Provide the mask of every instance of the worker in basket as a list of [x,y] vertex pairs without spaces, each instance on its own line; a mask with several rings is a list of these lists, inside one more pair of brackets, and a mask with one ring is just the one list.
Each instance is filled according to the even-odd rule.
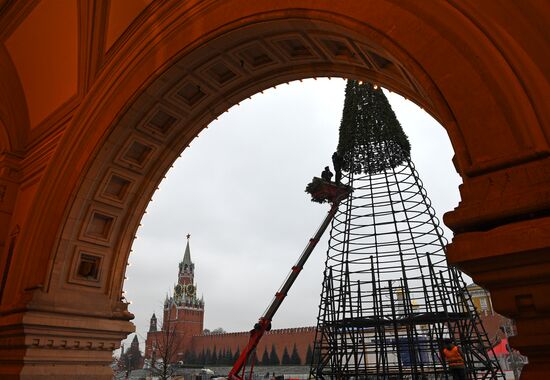
[[333,174],[330,170],[328,166],[327,165],[321,174],[321,178],[326,181],[330,183],[333,176]]
[[465,364],[463,355],[458,346],[457,346],[450,340],[446,340],[442,352],[448,366],[452,375],[454,380],[466,380]]

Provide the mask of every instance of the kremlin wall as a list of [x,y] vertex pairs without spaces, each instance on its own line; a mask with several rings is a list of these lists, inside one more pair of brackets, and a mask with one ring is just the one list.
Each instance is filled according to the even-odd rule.
[[[308,356],[308,349],[312,351],[315,334],[315,327],[303,327],[299,328],[293,328],[273,330],[265,333],[256,350],[258,360],[260,363],[265,351],[269,355],[274,347],[278,357],[281,361],[285,348],[290,357],[295,344],[300,360],[300,364],[306,364],[306,359]],[[225,352],[229,350],[233,353],[237,352],[247,344],[249,337],[249,332],[238,332],[234,333],[210,334],[194,336],[192,340],[191,347],[197,355],[208,350],[213,351],[213,350]]]

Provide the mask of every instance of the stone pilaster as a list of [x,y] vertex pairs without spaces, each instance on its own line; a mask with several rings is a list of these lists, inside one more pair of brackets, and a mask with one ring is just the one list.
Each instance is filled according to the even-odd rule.
[[[529,358],[529,363],[524,369],[521,379],[544,379],[550,372],[550,219],[546,210],[550,200],[550,182],[546,180],[550,174],[548,159],[538,163],[522,165],[485,176],[485,181],[480,179],[475,186],[464,185],[460,192],[474,195],[478,191],[478,207],[473,203],[465,207],[459,206],[457,211],[446,215],[446,222],[459,231],[469,231],[457,233],[448,248],[448,258],[450,263],[457,266],[473,278],[475,282],[490,291],[494,309],[499,313],[514,319],[517,326],[517,336],[510,338],[511,345]],[[469,215],[470,223],[465,222]]]
[[110,367],[113,350],[119,348],[121,340],[134,330],[134,326],[125,317],[105,318],[79,314],[27,310],[0,316],[0,371],[2,379],[11,380],[72,380],[77,378],[81,380],[111,380],[113,375]]

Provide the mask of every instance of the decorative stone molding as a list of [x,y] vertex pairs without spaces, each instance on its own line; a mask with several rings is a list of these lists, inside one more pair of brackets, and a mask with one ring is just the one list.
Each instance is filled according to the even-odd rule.
[[13,361],[20,356],[20,352],[24,352],[26,366],[21,373],[21,378],[33,379],[38,378],[72,379],[76,377],[89,380],[106,378],[112,374],[109,366],[112,361],[112,351],[120,346],[120,342],[128,334],[134,331],[133,325],[128,321],[103,318],[97,318],[76,314],[68,314],[49,312],[28,311],[10,315],[8,320],[3,319],[0,328],[0,373],[6,374],[13,365]]

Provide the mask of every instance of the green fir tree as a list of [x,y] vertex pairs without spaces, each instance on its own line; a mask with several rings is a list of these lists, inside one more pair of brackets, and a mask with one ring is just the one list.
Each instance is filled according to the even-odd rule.
[[198,364],[197,361],[197,356],[194,350],[187,350],[184,355],[184,363],[187,364],[193,365]]
[[216,365],[218,360],[217,350],[215,346],[214,347],[212,351],[210,362],[209,364]]
[[313,351],[311,345],[312,344],[309,344],[307,349],[306,356],[306,365],[310,365],[312,364],[313,356]]
[[197,358],[197,364],[201,365],[205,365],[205,350],[203,349],[199,354]]
[[257,355],[257,351],[255,349],[251,354],[249,358],[248,359],[247,365],[250,366],[253,364],[256,365],[260,362]]
[[212,364],[212,354],[209,347],[206,351],[205,353],[204,360],[204,364],[208,365]]
[[290,356],[288,352],[286,345],[284,348],[283,354],[281,360],[281,364],[283,365],[287,365],[291,364],[290,360]]
[[270,360],[269,355],[267,349],[267,347],[265,347],[264,352],[262,356],[261,363],[261,365],[266,366],[270,365]]
[[227,365],[232,365],[234,361],[233,360],[233,356],[232,349],[230,348],[228,348],[225,353],[224,358],[224,364]]
[[280,365],[280,360],[276,351],[275,345],[272,345],[272,346],[269,359],[270,359],[269,365]]
[[290,358],[290,364],[295,365],[301,365],[301,359],[298,352],[297,348],[296,343],[294,343],[292,351]]

